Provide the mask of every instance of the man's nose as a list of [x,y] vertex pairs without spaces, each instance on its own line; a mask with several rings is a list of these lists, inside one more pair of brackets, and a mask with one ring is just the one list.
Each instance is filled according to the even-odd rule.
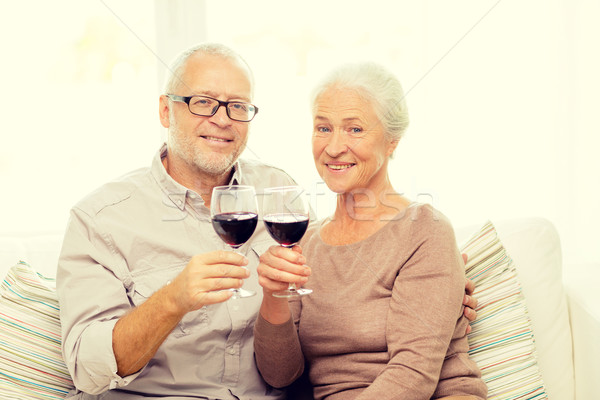
[[226,126],[231,125],[232,121],[229,117],[227,113],[227,109],[225,105],[221,104],[217,105],[217,110],[214,115],[210,117],[211,121],[220,126]]

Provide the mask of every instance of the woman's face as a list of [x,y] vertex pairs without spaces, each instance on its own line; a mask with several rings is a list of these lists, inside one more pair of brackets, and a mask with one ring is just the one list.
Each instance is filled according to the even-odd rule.
[[316,100],[313,116],[313,130],[312,149],[316,167],[321,177],[332,191],[339,194],[360,191],[371,191],[375,193],[384,188],[387,181],[387,162],[398,142],[386,139],[382,124],[376,115],[372,104],[359,96],[355,90],[346,88],[328,88]]

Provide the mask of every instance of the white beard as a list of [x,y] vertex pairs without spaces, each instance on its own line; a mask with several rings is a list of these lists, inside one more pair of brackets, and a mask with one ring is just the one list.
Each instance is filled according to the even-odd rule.
[[238,152],[227,154],[211,153],[201,152],[196,146],[193,139],[188,135],[182,133],[174,120],[171,120],[168,136],[168,147],[172,154],[183,160],[189,165],[194,167],[207,174],[216,176],[225,174],[230,170],[241,152],[242,146]]

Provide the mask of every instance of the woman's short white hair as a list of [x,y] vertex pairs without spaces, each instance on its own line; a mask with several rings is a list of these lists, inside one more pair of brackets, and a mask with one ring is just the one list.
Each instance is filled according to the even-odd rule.
[[332,70],[313,90],[311,101],[313,113],[315,112],[316,103],[320,95],[329,88],[341,88],[355,90],[361,96],[372,104],[379,119],[382,123],[388,139],[399,141],[402,137],[409,124],[409,117],[403,89],[398,79],[389,70],[378,64],[371,62],[363,62],[365,63],[347,64]]
[[169,67],[167,72],[167,76],[164,87],[164,94],[173,94],[179,87],[183,83],[181,79],[186,63],[191,56],[199,52],[203,54],[219,56],[229,59],[238,61],[247,68],[252,90],[254,87],[254,79],[252,70],[245,60],[237,53],[227,46],[219,43],[202,43],[189,48],[180,53],[174,60]]

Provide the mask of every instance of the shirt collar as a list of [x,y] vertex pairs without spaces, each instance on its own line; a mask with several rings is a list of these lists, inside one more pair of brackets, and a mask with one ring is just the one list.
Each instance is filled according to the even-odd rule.
[[[192,190],[187,188],[176,181],[168,174],[162,162],[162,160],[167,156],[167,146],[165,142],[154,156],[151,167],[151,172],[161,188],[163,192],[177,208],[184,211],[187,196],[195,192]],[[242,181],[242,172],[238,159],[233,166],[233,173],[229,185],[239,185]]]

